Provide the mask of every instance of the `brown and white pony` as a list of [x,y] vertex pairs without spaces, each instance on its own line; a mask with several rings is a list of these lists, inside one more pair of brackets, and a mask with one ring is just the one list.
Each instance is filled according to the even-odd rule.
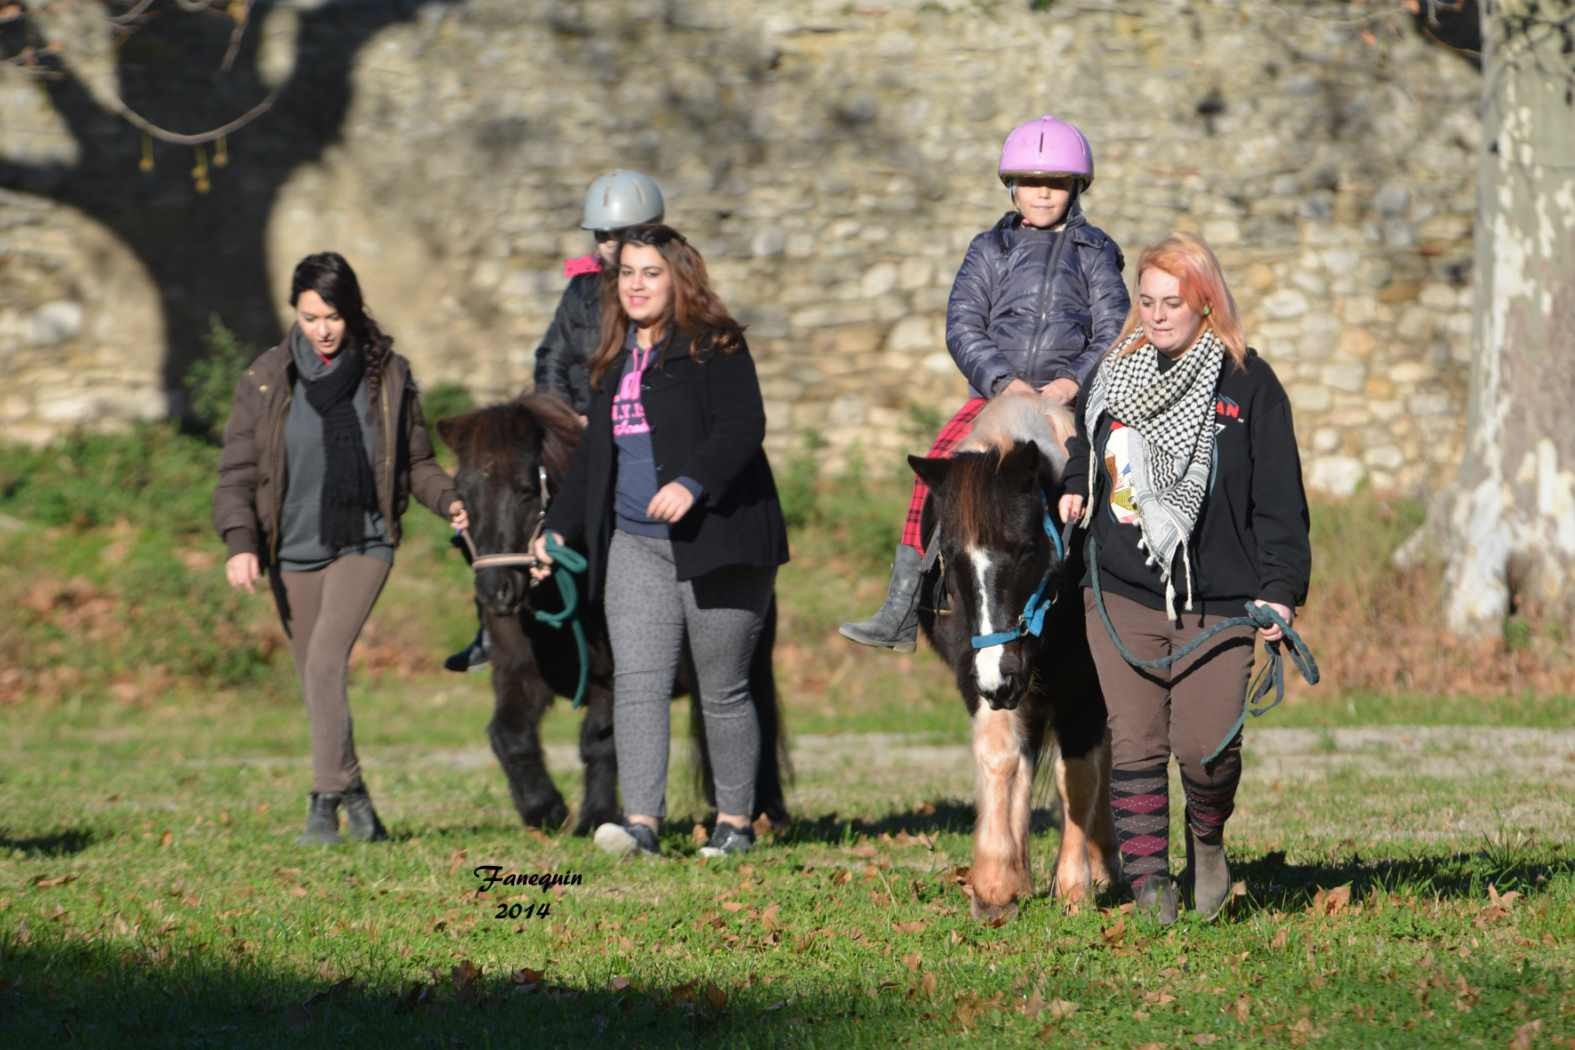
[[[921,586],[919,622],[932,645],[955,672],[957,686],[973,722],[977,818],[969,889],[974,917],[994,921],[1015,914],[1017,899],[1031,893],[1029,838],[1033,780],[1038,765],[1054,744],[1053,777],[1064,821],[1051,892],[1073,906],[1110,881],[1116,865],[1114,828],[1109,799],[1110,752],[1104,701],[1087,643],[1079,585],[1083,569],[1080,542],[1062,552],[1053,518],[1074,421],[1068,412],[1032,396],[1005,396],[987,406],[954,459],[908,458],[931,491],[923,516],[923,533],[940,552]],[[1040,587],[1043,601],[1050,602],[1038,636],[1018,626]]]

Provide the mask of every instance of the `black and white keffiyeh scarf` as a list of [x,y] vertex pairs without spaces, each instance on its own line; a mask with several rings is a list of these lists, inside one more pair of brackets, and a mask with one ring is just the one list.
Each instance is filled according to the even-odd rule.
[[[1140,515],[1141,545],[1164,581],[1167,613],[1175,618],[1175,587],[1171,578],[1175,552],[1187,542],[1195,525],[1206,493],[1213,449],[1213,419],[1217,384],[1226,350],[1210,326],[1204,327],[1196,342],[1172,365],[1161,373],[1158,363],[1159,352],[1147,342],[1129,354],[1125,351],[1144,334],[1139,327],[1107,355],[1098,368],[1086,402],[1085,423],[1090,439],[1090,479],[1098,467],[1091,444],[1100,417],[1106,413],[1133,431],[1129,438],[1134,502]],[[1188,591],[1186,609],[1192,609],[1190,561],[1184,557]],[[1084,510],[1083,525],[1091,522],[1092,500]]]

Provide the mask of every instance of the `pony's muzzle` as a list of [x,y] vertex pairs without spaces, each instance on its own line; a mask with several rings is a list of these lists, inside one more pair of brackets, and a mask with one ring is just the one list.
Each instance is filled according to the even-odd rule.
[[1015,641],[994,648],[980,651],[976,659],[976,681],[980,697],[994,710],[1014,710],[1026,693],[1029,677],[1021,642]]
[[477,600],[488,610],[501,615],[511,615],[519,610],[528,589],[527,573],[522,569],[500,567],[477,570],[475,583]]

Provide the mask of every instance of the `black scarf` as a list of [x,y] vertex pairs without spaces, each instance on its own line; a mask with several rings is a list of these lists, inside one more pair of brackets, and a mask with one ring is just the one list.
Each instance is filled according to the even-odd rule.
[[375,483],[354,398],[367,370],[364,352],[347,342],[340,351],[333,368],[316,379],[300,374],[307,401],[322,419],[325,470],[319,518],[320,541],[333,552],[366,540],[366,514],[379,509]]

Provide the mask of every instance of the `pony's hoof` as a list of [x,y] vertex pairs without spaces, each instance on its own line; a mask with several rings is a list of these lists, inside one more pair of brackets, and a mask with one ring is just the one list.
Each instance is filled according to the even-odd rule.
[[990,926],[998,926],[1017,917],[1018,905],[1015,899],[998,904],[990,904],[974,896],[971,900],[971,914],[974,919]]
[[554,797],[545,804],[531,807],[524,813],[523,818],[526,825],[547,830],[555,830],[561,827],[567,822],[569,815],[568,807],[561,797]]

